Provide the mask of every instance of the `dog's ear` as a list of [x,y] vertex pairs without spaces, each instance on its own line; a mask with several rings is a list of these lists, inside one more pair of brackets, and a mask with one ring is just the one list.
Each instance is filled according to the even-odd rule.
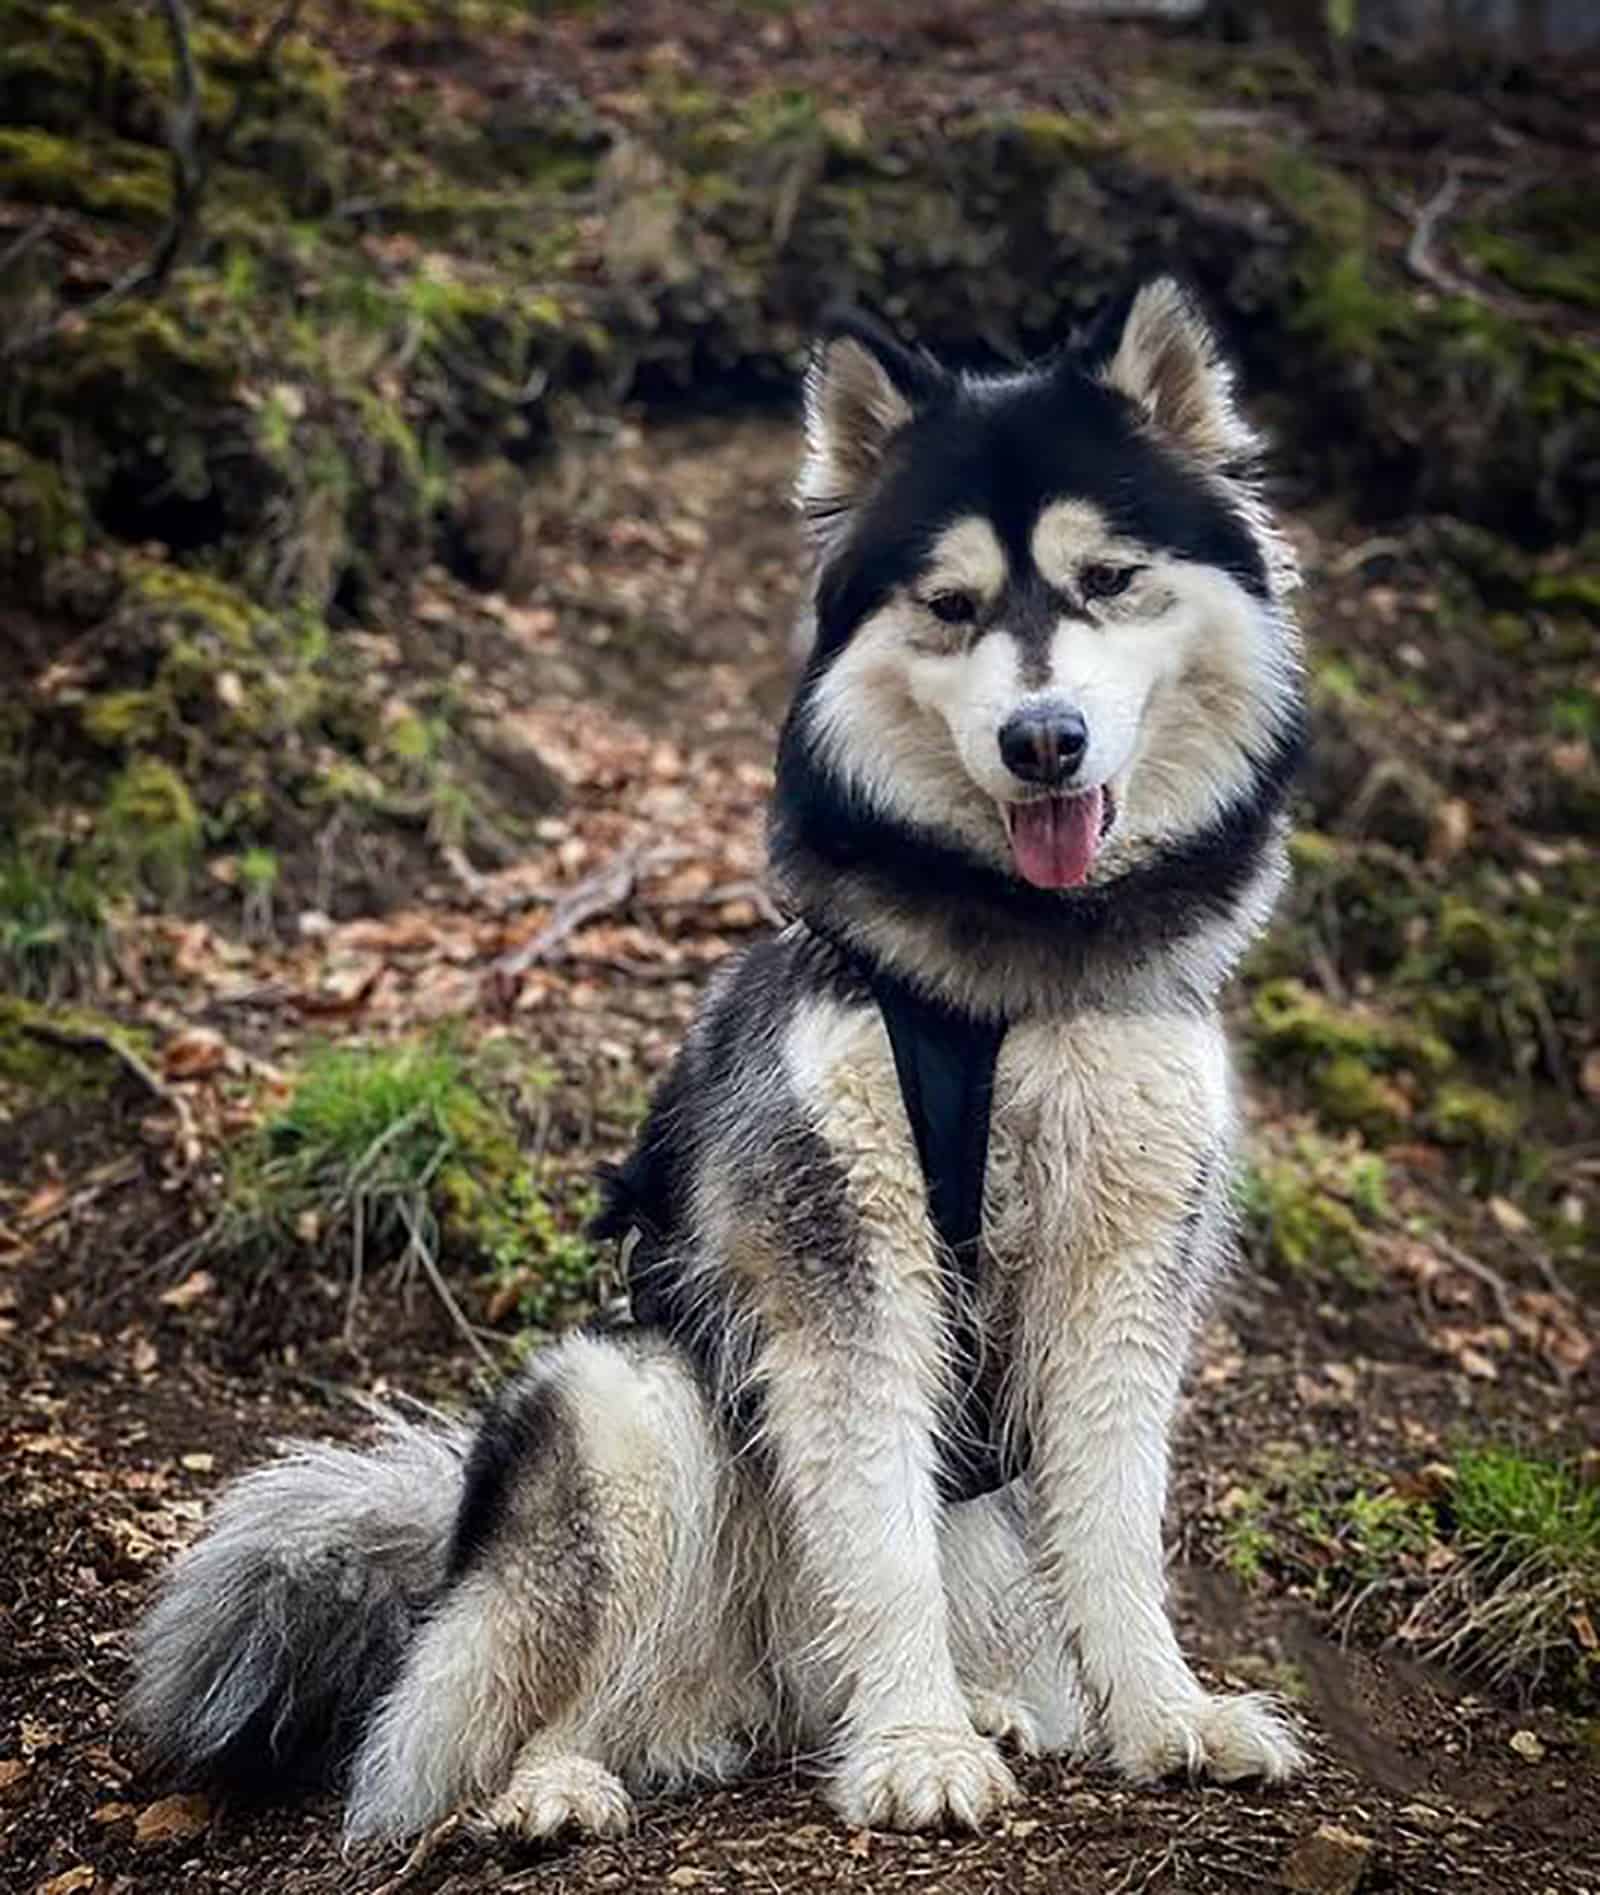
[[929,358],[914,354],[860,315],[841,315],[831,321],[814,347],[804,384],[805,453],[797,484],[797,501],[815,539],[825,547],[837,540],[877,475],[890,442],[945,386],[944,372]]
[[1187,291],[1172,277],[1158,277],[1143,284],[1132,296],[1108,310],[1085,347],[1090,366],[1104,382],[1132,400],[1150,421],[1201,463],[1224,469],[1251,460],[1259,450],[1257,438],[1238,408],[1234,393],[1234,373],[1214,332]]

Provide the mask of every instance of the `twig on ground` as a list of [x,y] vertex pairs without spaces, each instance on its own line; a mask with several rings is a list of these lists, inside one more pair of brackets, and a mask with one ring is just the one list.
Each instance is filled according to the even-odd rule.
[[[138,1158],[130,1156],[112,1164],[78,1190],[65,1196],[39,1215],[28,1218],[22,1225],[22,1233],[28,1238],[33,1238],[64,1218],[69,1218],[90,1205],[103,1195],[133,1182],[141,1175],[142,1167]],[[14,1241],[20,1246],[22,1237],[12,1233]],[[1,1234],[6,1227],[0,1227]]]
[[1444,295],[1468,299],[1497,313],[1518,320],[1548,320],[1555,312],[1550,305],[1520,296],[1493,292],[1448,267],[1434,255],[1434,243],[1460,197],[1465,169],[1458,163],[1451,163],[1439,188],[1420,207],[1397,194],[1389,200],[1396,212],[1407,219],[1411,227],[1404,254],[1406,267],[1415,278]]
[[1444,1258],[1449,1265],[1470,1275],[1490,1289],[1501,1319],[1508,1327],[1515,1328],[1515,1315],[1511,1304],[1509,1288],[1504,1279],[1488,1265],[1475,1258],[1438,1233],[1433,1231],[1427,1240]]
[[424,1833],[414,1846],[396,1873],[373,1890],[370,1895],[396,1895],[428,1861],[444,1841],[457,1832],[463,1826],[460,1814],[452,1814]]
[[181,1149],[186,1163],[193,1162],[199,1151],[199,1143],[191,1110],[187,1101],[164,1082],[139,1054],[114,1035],[91,1028],[69,1027],[52,1022],[37,1020],[24,1023],[23,1030],[33,1038],[71,1049],[103,1052],[112,1056],[149,1092],[176,1117],[179,1127]]
[[1436,262],[1432,248],[1437,230],[1459,198],[1463,175],[1456,165],[1447,166],[1444,181],[1431,197],[1412,214],[1412,225],[1405,251],[1406,266],[1417,278],[1447,294],[1462,294],[1461,280]]
[[460,1306],[439,1268],[431,1246],[418,1227],[409,1205],[402,1197],[398,1202],[401,1217],[406,1224],[408,1233],[408,1258],[419,1263],[431,1287],[462,1337],[484,1365],[492,1371],[497,1370],[499,1366]]
[[688,851],[674,845],[654,845],[641,841],[626,847],[595,872],[580,881],[558,901],[548,921],[529,941],[498,957],[490,966],[490,975],[500,979],[514,978],[530,967],[550,957],[576,930],[597,917],[622,906],[631,898],[642,876],[681,859]]
[[52,210],[47,210],[17,236],[0,254],[0,276],[20,262],[23,256],[53,228],[56,222],[56,213]]
[[675,907],[716,906],[742,900],[750,902],[762,919],[776,930],[786,926],[786,918],[764,886],[754,879],[740,879],[718,885],[694,897],[665,897],[659,905]]

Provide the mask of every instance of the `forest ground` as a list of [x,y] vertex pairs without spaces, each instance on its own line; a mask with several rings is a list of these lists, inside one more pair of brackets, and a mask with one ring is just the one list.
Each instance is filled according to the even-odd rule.
[[[184,1234],[185,1163],[160,1104],[126,1081],[115,1114],[82,1129],[67,1111],[31,1159],[48,1195],[23,1216],[45,1227],[7,1274],[11,1387],[3,1450],[14,1492],[0,1566],[20,1638],[4,1717],[23,1768],[4,1788],[12,1887],[263,1891],[825,1887],[1218,1891],[1277,1884],[1298,1846],[1328,1822],[1372,1848],[1364,1889],[1577,1891],[1594,1887],[1600,1783],[1592,1747],[1569,1717],[1363,1639],[1314,1603],[1248,1592],[1215,1553],[1229,1503],[1286,1454],[1425,1479],[1463,1429],[1592,1442],[1600,1415],[1591,1383],[1565,1387],[1535,1349],[1508,1351],[1486,1377],[1461,1367],[1459,1331],[1492,1315],[1484,1286],[1446,1271],[1431,1293],[1400,1269],[1358,1293],[1244,1272],[1207,1331],[1178,1450],[1176,1590],[1185,1637],[1217,1681],[1293,1683],[1314,1747],[1311,1773],[1287,1791],[1123,1788],[1098,1769],[1050,1762],[1023,1766],[1024,1800],[995,1832],[973,1840],[849,1834],[792,1775],[651,1806],[630,1841],[516,1852],[449,1837],[413,1866],[340,1855],[332,1803],[265,1812],[162,1800],[116,1720],[131,1623],[160,1565],[193,1533],[215,1485],[282,1435],[358,1431],[352,1392],[392,1390],[457,1402],[482,1372],[424,1285],[371,1279],[347,1339],[337,1318],[349,1259],[331,1254],[239,1284],[164,1263]],[[794,430],[777,422],[706,423],[633,437],[603,454],[567,527],[575,561],[608,556],[684,607],[654,675],[642,681],[601,642],[498,674],[508,700],[538,703],[569,777],[574,870],[642,842],[682,850],[616,915],[593,922],[498,1020],[528,1055],[557,1069],[560,1111],[648,1082],[689,1010],[701,963],[756,921],[741,891],[707,907],[700,895],[755,874],[766,759],[789,676],[788,611],[797,596],[787,489]],[[456,1010],[465,983],[491,988],[509,923],[495,909],[518,878],[502,876],[481,904],[437,873],[396,914],[343,924],[303,945],[249,948],[198,923],[144,976],[143,1011],[220,1034],[238,1055],[284,1067],[346,1007],[402,1027]],[[539,666],[571,666],[564,697]],[[575,1166],[587,1156],[579,1129],[565,1147]],[[56,1878],[93,1867],[94,1883]]]
[[[0,1881],[30,1894],[819,1888],[1543,1892],[1600,1891],[1600,1547],[1594,1231],[1600,1212],[1600,871],[1592,489],[1600,267],[1570,218],[1593,150],[1595,78],[1330,86],[1315,48],[1219,46],[1062,25],[1048,6],[1019,9],[1001,46],[977,6],[642,7],[540,15],[485,0],[448,27],[387,3],[306,10],[317,58],[289,59],[270,128],[220,164],[204,233],[159,299],[67,323],[9,375],[0,436],[0,1036]],[[1303,564],[1315,746],[1300,804],[1296,890],[1230,1003],[1251,1114],[1241,1270],[1206,1331],[1182,1422],[1170,1525],[1178,1618],[1208,1677],[1285,1692],[1307,1730],[1313,1766],[1287,1790],[1127,1789],[1093,1764],[1023,1763],[1018,1806],[986,1836],[909,1839],[845,1831],[796,1772],[646,1807],[627,1842],[517,1850],[452,1829],[409,1857],[342,1854],[334,1802],[247,1809],[150,1776],[119,1717],[136,1614],[222,1483],[288,1434],[359,1436],[370,1394],[462,1405],[541,1334],[606,1299],[614,1263],[580,1236],[592,1163],[620,1152],[715,963],[769,925],[760,836],[804,570],[791,508],[794,353],[828,271],[920,332],[1043,339],[1058,305],[1154,258],[1192,263],[1227,314],[1285,447],[1283,492]],[[0,251],[61,254],[23,314],[93,295],[148,243],[167,56],[150,8],[128,63],[54,69],[64,11],[0,0],[0,106],[55,128],[0,139]],[[331,1043],[373,1060],[414,1043],[442,1049],[472,1095],[437,1210],[439,1276],[375,1243],[357,1277],[347,1204],[271,1200],[307,1084]],[[1572,1551],[1508,1644],[1495,1631],[1517,1532],[1472,1538],[1467,1475],[1502,1452],[1549,1471]],[[82,83],[117,124],[87,173],[67,163]],[[214,22],[206,72],[242,65]],[[217,8],[254,41],[266,8]]]

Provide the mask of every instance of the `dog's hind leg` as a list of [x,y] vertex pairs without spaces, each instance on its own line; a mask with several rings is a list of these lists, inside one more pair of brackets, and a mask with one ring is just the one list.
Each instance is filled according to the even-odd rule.
[[547,1351],[506,1392],[484,1423],[471,1455],[453,1552],[453,1585],[411,1649],[397,1684],[370,1723],[355,1766],[347,1822],[352,1838],[410,1835],[459,1807],[483,1814],[491,1824],[536,1837],[567,1828],[614,1835],[632,1814],[627,1788],[726,1775],[747,1754],[767,1715],[754,1650],[754,1606],[740,1584],[750,1527],[726,1450],[687,1367],[672,1347],[648,1338],[574,1337]]
[[992,1494],[950,1507],[943,1518],[941,1549],[950,1620],[951,1647],[974,1727],[1028,1755],[1058,1755],[1076,1751],[1083,1743],[1084,1719],[1080,1683],[1074,1658],[1059,1637],[1029,1535],[1026,1505],[1017,1483]]

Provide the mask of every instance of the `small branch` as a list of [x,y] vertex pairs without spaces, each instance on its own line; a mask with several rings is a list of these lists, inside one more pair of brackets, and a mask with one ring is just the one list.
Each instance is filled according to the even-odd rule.
[[54,228],[57,218],[54,209],[47,209],[37,220],[18,235],[0,254],[0,277],[17,264],[28,251]]
[[417,1873],[430,1859],[442,1843],[462,1828],[462,1817],[453,1813],[421,1837],[396,1873],[372,1891],[372,1895],[395,1895],[413,1879]]
[[205,174],[227,150],[248,112],[255,90],[270,73],[277,55],[288,36],[297,26],[303,0],[288,0],[286,4],[265,35],[238,85],[229,115],[209,144],[204,167]]
[[1441,186],[1414,215],[1405,253],[1406,265],[1414,276],[1447,294],[1462,294],[1463,286],[1460,280],[1440,266],[1433,257],[1432,244],[1439,225],[1459,198],[1462,179],[1458,166],[1450,165]]
[[483,1364],[492,1371],[498,1371],[499,1364],[487,1348],[455,1298],[440,1270],[432,1248],[420,1229],[414,1215],[403,1197],[398,1201],[402,1218],[407,1225],[409,1254],[419,1263],[431,1287],[460,1334]]
[[1404,254],[1405,265],[1414,277],[1442,294],[1464,298],[1507,317],[1527,321],[1548,321],[1555,312],[1550,305],[1513,295],[1493,293],[1443,264],[1434,254],[1434,241],[1460,199],[1465,170],[1459,163],[1451,163],[1439,188],[1419,207],[1398,195],[1390,200],[1393,208],[1410,222],[1411,228]]
[[679,859],[687,852],[679,847],[636,843],[621,851],[598,870],[578,883],[558,901],[549,920],[529,941],[491,962],[490,975],[503,980],[513,979],[538,962],[549,958],[576,930],[597,917],[624,905],[631,898],[641,876]]
[[696,896],[663,898],[658,905],[665,907],[716,906],[738,901],[748,901],[756,910],[761,919],[775,930],[780,930],[787,925],[787,919],[762,884],[754,879],[740,879],[715,886]]
[[1441,1254],[1448,1265],[1470,1275],[1490,1289],[1502,1322],[1515,1331],[1515,1316],[1511,1303],[1508,1285],[1496,1271],[1461,1249],[1437,1232],[1429,1233],[1427,1242]]

